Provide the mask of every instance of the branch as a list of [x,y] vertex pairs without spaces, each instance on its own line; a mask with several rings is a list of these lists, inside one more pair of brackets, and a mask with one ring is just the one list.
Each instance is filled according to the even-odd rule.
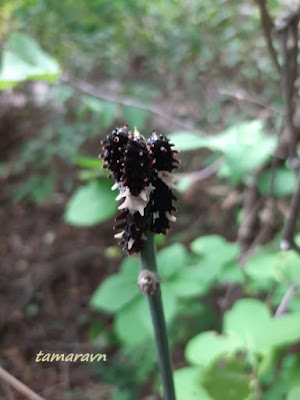
[[[174,386],[171,360],[169,350],[167,331],[165,320],[160,287],[155,284],[154,290],[150,289],[149,295],[147,295],[153,326],[160,370],[163,386],[164,396],[164,400],[175,400],[175,391]],[[154,236],[152,232],[148,231],[145,232],[147,239],[145,242],[145,247],[140,254],[140,268],[141,274],[147,274],[146,286],[148,286],[148,282],[154,281],[153,276],[157,276],[158,274],[156,262],[156,254]],[[139,281],[143,281],[140,278]],[[151,296],[150,293],[154,293]]]
[[283,231],[283,236],[281,241],[280,246],[282,250],[287,250],[293,248],[300,252],[300,248],[296,245],[295,240],[295,235],[296,231],[297,221],[300,214],[300,171],[298,174],[298,180],[297,187],[292,197],[289,213],[288,217],[287,217]]
[[274,317],[279,317],[284,314],[287,310],[289,304],[293,297],[295,296],[297,288],[295,284],[291,284],[286,293],[283,297],[274,315]]
[[260,10],[260,14],[261,22],[263,29],[267,46],[269,52],[274,65],[279,75],[281,74],[281,69],[273,43],[272,38],[272,33],[273,23],[268,11],[266,3],[266,0],[257,0],[258,5]]
[[[299,169],[299,162],[297,152],[297,148],[296,129],[293,118],[294,110],[293,103],[294,87],[297,76],[298,36],[298,26],[300,15],[300,5],[291,10],[282,18],[276,22],[276,31],[280,34],[281,42],[281,49],[283,61],[282,76],[282,89],[285,107],[285,116],[288,130],[289,146],[289,156],[291,160],[292,167],[296,170]],[[291,30],[292,38],[292,45],[291,49],[288,48],[289,36],[289,30]],[[290,51],[291,55],[288,55]]]
[[193,127],[189,124],[185,124],[174,117],[165,113],[165,112],[158,108],[151,105],[143,104],[134,100],[130,98],[118,96],[113,96],[106,94],[96,92],[95,89],[85,82],[76,81],[67,77],[61,77],[61,81],[66,84],[81,92],[85,94],[101,100],[125,106],[127,106],[147,111],[178,127],[185,129],[190,129]]
[[34,392],[24,384],[9,373],[1,367],[0,368],[0,379],[1,379],[11,386],[20,393],[27,397],[30,400],[46,400]]

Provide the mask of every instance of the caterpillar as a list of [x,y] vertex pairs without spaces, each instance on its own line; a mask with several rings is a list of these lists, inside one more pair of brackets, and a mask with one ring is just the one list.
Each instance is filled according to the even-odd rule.
[[146,238],[144,233],[147,228],[156,233],[167,233],[171,225],[176,219],[172,212],[176,210],[172,203],[176,198],[172,191],[173,187],[173,176],[172,171],[179,161],[173,156],[178,152],[172,149],[172,145],[164,135],[157,135],[155,130],[147,141],[136,129],[133,133],[128,130],[128,124],[121,128],[115,128],[111,134],[107,136],[107,140],[102,142],[104,153],[100,155],[104,160],[103,167],[111,170],[110,178],[114,178],[115,182],[112,189],[119,189],[119,195],[115,198],[122,201],[118,208],[121,212],[117,218],[118,224],[113,228],[122,230],[114,236],[120,240],[123,247],[129,254],[141,251]]
[[176,209],[173,205],[173,200],[178,201],[172,190],[174,187],[172,170],[176,168],[179,161],[173,156],[178,152],[172,149],[173,145],[169,143],[169,139],[162,135],[157,135],[155,131],[153,131],[152,135],[147,141],[150,156],[155,162],[155,178],[153,182],[154,189],[152,193],[152,202],[153,222],[151,226],[151,230],[156,233],[161,233],[166,234],[171,226],[171,222],[176,222],[176,217],[172,215],[172,211],[176,211]]
[[103,153],[98,156],[104,159],[104,163],[103,168],[111,169],[112,173],[110,175],[110,177],[115,179],[119,183],[123,174],[122,168],[124,150],[129,141],[132,137],[132,133],[128,129],[128,125],[126,125],[122,128],[115,128],[111,134],[107,136],[107,140],[102,141],[101,143],[103,146],[104,153]]

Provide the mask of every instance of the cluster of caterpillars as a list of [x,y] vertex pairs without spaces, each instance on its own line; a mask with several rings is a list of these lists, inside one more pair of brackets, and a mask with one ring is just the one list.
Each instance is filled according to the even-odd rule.
[[172,213],[176,210],[172,203],[177,200],[173,192],[173,176],[172,172],[179,162],[174,155],[179,152],[172,149],[173,146],[165,136],[159,135],[154,131],[147,141],[136,129],[132,133],[126,124],[123,128],[115,128],[111,134],[102,143],[104,152],[99,156],[104,159],[103,167],[111,171],[110,177],[116,181],[111,190],[119,189],[119,194],[115,200],[123,200],[118,209],[122,211],[115,220],[119,222],[114,228],[123,230],[114,236],[121,240],[122,247],[130,254],[142,250],[146,238],[144,233],[147,228],[156,233],[167,233],[171,226],[171,222],[175,222],[176,218]]

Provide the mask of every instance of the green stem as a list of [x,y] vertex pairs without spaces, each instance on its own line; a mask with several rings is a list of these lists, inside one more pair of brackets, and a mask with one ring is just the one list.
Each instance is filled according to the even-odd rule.
[[[175,400],[175,392],[173,378],[172,367],[169,349],[167,331],[164,314],[160,286],[156,293],[152,296],[147,296],[151,314],[155,337],[156,346],[158,355],[158,359],[162,382],[163,386],[164,400]],[[154,238],[154,234],[147,230],[146,235],[147,239],[145,242],[145,247],[140,254],[140,270],[142,271],[146,269],[152,271],[156,276],[158,273],[156,259],[156,252]]]

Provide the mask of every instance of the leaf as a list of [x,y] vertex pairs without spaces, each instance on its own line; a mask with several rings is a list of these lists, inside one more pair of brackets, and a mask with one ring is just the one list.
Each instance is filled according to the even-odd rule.
[[180,244],[175,244],[162,250],[158,254],[157,259],[158,269],[160,274],[162,278],[169,278],[174,275],[176,275],[178,271],[184,268],[187,255],[187,253],[184,246]]
[[199,149],[205,147],[207,142],[205,137],[201,137],[198,133],[194,132],[191,132],[185,131],[183,132],[176,132],[169,135],[167,136],[170,140],[170,142],[174,144],[176,149],[176,150],[183,151],[187,151]]
[[239,337],[243,342],[245,347],[249,350],[258,353],[264,354],[269,351],[272,347],[276,347],[289,344],[299,340],[300,336],[300,314],[287,314],[277,318],[272,317],[268,309],[265,304],[258,300],[252,299],[243,299],[237,301],[232,309],[226,312],[224,319],[224,333],[234,337]]
[[92,226],[111,218],[115,213],[117,208],[115,199],[115,195],[111,190],[111,182],[107,179],[99,179],[99,180],[91,182],[84,186],[79,187],[75,192],[67,205],[64,218],[67,223],[77,226]]
[[226,242],[221,236],[217,235],[209,235],[205,236],[202,236],[194,240],[191,244],[191,248],[194,253],[201,255],[205,258],[213,262],[220,262],[224,263],[232,260],[236,258],[238,254],[238,248],[237,244],[233,243]]
[[145,296],[140,296],[136,298],[136,300],[131,302],[125,307],[120,310],[116,315],[114,324],[117,336],[121,340],[123,344],[130,347],[134,347],[139,345],[143,343],[148,339],[152,338],[153,333],[152,328],[153,330],[150,316],[150,312],[148,306]]
[[[203,373],[202,383],[204,387],[214,400],[232,400],[250,400],[250,395],[252,394],[251,383],[251,375],[247,372],[247,368],[244,360],[233,358],[218,362],[216,362],[208,369]],[[251,400],[255,400],[253,396]]]
[[[134,280],[128,278],[125,273],[121,274],[120,273],[112,275],[105,280],[98,288],[94,293],[90,301],[90,305],[96,310],[105,311],[110,313],[114,313],[120,310],[127,304],[140,295],[139,291],[137,287],[136,276]],[[137,271],[134,273],[137,274]]]
[[300,255],[294,250],[287,251],[283,251],[278,253],[275,260],[277,273],[282,281],[286,281],[290,283],[294,283],[300,286]]
[[255,120],[253,121],[235,125],[231,127],[226,131],[211,138],[210,143],[208,147],[212,150],[218,150],[224,153],[226,160],[227,171],[226,176],[230,178],[235,185],[252,171],[263,165],[269,158],[276,145],[276,141],[274,137],[266,136],[263,133],[263,124],[261,120]]
[[244,268],[247,275],[253,280],[253,284],[256,289],[261,290],[269,290],[271,286],[275,283],[278,276],[276,265],[276,257],[279,252],[269,251],[264,251],[254,255],[246,261]]
[[122,109],[124,118],[127,124],[132,127],[137,127],[141,134],[145,134],[145,128],[147,120],[150,114],[151,113],[147,110],[140,109],[129,106],[123,106]]
[[247,349],[255,351],[262,352],[271,346],[269,346],[270,335],[271,313],[263,302],[255,299],[241,299],[234,304],[233,308],[225,313],[224,321],[223,332],[233,337],[239,338]]
[[[295,189],[296,185],[296,178],[295,174],[292,170],[285,167],[281,167],[276,170],[274,174],[274,179],[272,192],[275,196],[280,197],[286,196],[292,194]],[[262,173],[259,178],[258,183],[258,188],[261,194],[265,195],[268,192],[271,172],[270,170],[269,170]]]
[[216,280],[220,276],[222,269],[228,262],[233,261],[237,257],[238,253],[238,248],[237,244],[233,243],[226,242],[221,236],[215,235],[210,235],[206,236],[203,236],[196,239],[191,243],[191,247],[192,251],[200,256],[198,263],[199,273],[201,273],[201,279],[205,282],[209,283]]
[[174,380],[176,396],[176,400],[213,400],[206,391],[201,385],[200,381],[202,373],[201,369],[193,367],[185,367],[174,371]]
[[299,400],[300,396],[300,386],[296,386],[292,388],[288,393],[287,398],[286,400]]
[[24,34],[15,33],[9,36],[8,43],[9,50],[4,50],[2,54],[2,59],[0,73],[0,89],[4,89],[23,81],[36,79],[52,82],[56,81],[61,72],[59,65],[56,60],[55,60],[42,50],[38,43],[30,37]]
[[229,336],[223,336],[214,331],[206,331],[208,332],[201,333],[197,335],[189,341],[185,351],[185,356],[187,360],[191,363],[195,365],[206,366],[212,363],[216,359],[220,358],[221,356],[225,356],[234,354],[241,346],[241,342],[239,340]]

